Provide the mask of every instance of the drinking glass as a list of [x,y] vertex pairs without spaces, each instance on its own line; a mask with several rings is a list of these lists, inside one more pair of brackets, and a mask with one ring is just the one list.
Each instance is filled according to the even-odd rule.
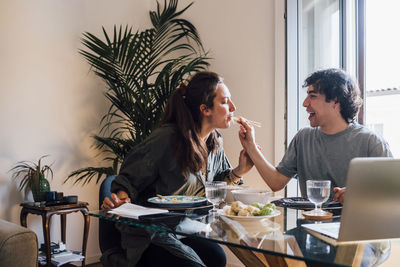
[[206,182],[205,185],[205,191],[206,197],[213,205],[212,213],[216,214],[219,204],[224,201],[227,191],[227,183],[222,181],[212,181],[210,182]]
[[309,200],[315,205],[315,209],[308,212],[307,211],[307,215],[319,216],[323,216],[327,213],[321,209],[322,204],[327,201],[330,195],[330,193],[331,181],[327,180],[308,180],[306,181],[307,189],[307,195]]

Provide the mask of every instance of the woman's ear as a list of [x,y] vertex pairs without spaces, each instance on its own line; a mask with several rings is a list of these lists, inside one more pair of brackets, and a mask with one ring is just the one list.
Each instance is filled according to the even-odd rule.
[[200,108],[200,111],[203,116],[208,116],[210,114],[210,110],[209,109],[205,104],[201,104],[199,108]]

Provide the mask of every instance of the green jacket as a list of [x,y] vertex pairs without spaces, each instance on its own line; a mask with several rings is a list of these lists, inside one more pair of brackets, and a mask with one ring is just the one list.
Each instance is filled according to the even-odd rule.
[[[146,205],[147,199],[153,197],[157,194],[166,195],[170,195],[178,192],[183,194],[196,191],[204,195],[204,183],[205,179],[201,172],[195,173],[190,173],[187,179],[183,176],[182,172],[175,159],[174,155],[175,151],[174,140],[176,133],[176,127],[172,124],[166,124],[153,131],[149,137],[130,152],[121,166],[120,172],[113,182],[110,190],[115,193],[122,189],[128,193],[133,203],[141,205]],[[204,265],[204,264],[194,251],[189,247],[180,242],[175,236],[158,233],[150,230],[137,228],[133,229],[129,229],[125,226],[120,225],[119,228],[122,233],[122,247],[127,250],[129,265],[134,266],[140,258],[140,256],[150,243],[154,243],[163,246],[176,256],[186,258]],[[221,137],[218,133],[219,142],[220,144],[216,153],[210,152],[207,164],[207,180],[211,181],[216,180],[225,180],[229,181],[229,173],[232,168],[223,150]],[[191,189],[187,181],[191,181],[196,190]]]

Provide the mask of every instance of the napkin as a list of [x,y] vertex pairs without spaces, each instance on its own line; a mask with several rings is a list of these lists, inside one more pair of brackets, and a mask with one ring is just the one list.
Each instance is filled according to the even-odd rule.
[[187,218],[186,218],[176,227],[176,231],[179,232],[188,234],[192,234],[202,232],[206,232],[206,233],[211,231],[211,228],[209,224],[207,224],[194,220]]
[[144,206],[137,205],[130,203],[126,203],[116,208],[109,211],[109,213],[115,214],[120,216],[125,217],[136,219],[140,218],[138,217],[140,216],[153,214],[162,213],[168,213],[168,210],[152,208],[142,207]]

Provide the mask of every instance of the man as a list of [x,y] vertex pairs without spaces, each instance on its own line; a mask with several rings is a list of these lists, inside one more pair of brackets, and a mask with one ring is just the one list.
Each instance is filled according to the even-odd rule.
[[302,196],[306,196],[306,180],[331,180],[333,199],[342,202],[344,198],[346,178],[350,160],[356,157],[393,157],[386,141],[365,127],[354,122],[362,102],[358,86],[350,76],[340,69],[327,69],[313,73],[306,79],[303,87],[307,87],[307,96],[302,103],[309,115],[310,126],[300,130],[292,140],[282,160],[276,168],[268,162],[256,146],[254,135],[254,130],[245,120],[241,120],[242,125],[239,134],[240,140],[263,179],[273,191],[278,191],[284,188],[293,176],[298,178]]

